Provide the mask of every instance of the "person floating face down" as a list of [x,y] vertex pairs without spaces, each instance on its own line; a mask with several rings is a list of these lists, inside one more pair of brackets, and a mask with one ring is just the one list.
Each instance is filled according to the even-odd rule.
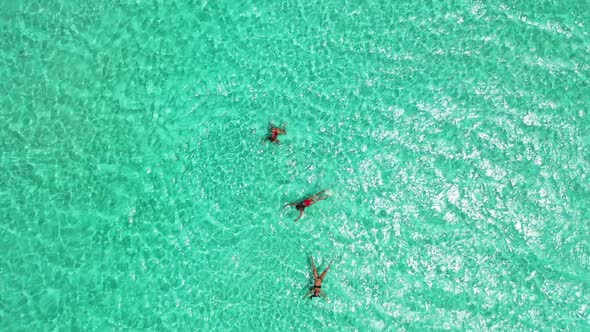
[[295,219],[295,223],[296,222],[303,216],[305,208],[306,208],[312,205],[317,202],[325,199],[331,196],[325,193],[326,190],[323,190],[299,202],[289,203],[284,206],[284,207],[291,206],[295,206],[296,209],[300,212],[299,216]]
[[286,127],[284,123],[281,127],[277,127],[270,123],[269,126],[269,133],[267,137],[267,138],[270,142],[279,143],[281,143],[280,142],[277,136],[286,134]]
[[321,289],[323,281],[327,273],[328,272],[333,261],[331,261],[322,274],[318,276],[318,272],[314,263],[313,256],[310,256],[311,260],[312,268],[314,276],[314,285],[310,289],[306,295],[310,300],[315,297],[319,297],[321,296],[325,298],[325,299],[329,301],[328,297],[326,295]]

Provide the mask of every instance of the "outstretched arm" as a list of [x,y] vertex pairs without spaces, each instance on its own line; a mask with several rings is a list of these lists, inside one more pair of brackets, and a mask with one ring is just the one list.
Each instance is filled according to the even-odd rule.
[[300,213],[299,216],[293,221],[296,222],[303,216],[304,212],[304,210],[300,210]]
[[314,276],[314,281],[318,278],[318,274],[317,269],[314,262],[313,257],[314,256],[310,256],[311,263]]
[[313,289],[312,289],[308,291],[304,297],[305,298],[307,298],[311,296],[312,294],[313,296]]
[[320,291],[320,295],[325,298],[329,303],[330,300],[329,299],[323,291]]
[[322,273],[319,278],[323,281],[324,278],[327,273],[328,272],[333,261],[331,261],[324,271]]

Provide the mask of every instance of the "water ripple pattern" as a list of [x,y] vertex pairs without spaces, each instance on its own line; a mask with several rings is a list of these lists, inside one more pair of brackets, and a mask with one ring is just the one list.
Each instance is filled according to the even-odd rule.
[[[590,331],[590,133],[590,17],[586,1],[356,1],[338,0],[316,1],[107,0],[95,2],[8,0],[0,4],[0,107],[0,331],[320,331],[509,331]],[[311,283],[310,254],[321,269],[335,260],[322,286],[331,301],[302,299]],[[294,224],[297,211],[282,206],[323,189],[329,189],[332,196],[308,209],[304,218]],[[281,145],[264,143],[268,122],[288,125]]]

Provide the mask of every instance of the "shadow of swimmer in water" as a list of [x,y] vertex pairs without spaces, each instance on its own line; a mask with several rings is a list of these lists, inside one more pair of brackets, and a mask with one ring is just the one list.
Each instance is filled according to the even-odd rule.
[[327,273],[328,272],[333,261],[332,260],[322,273],[322,274],[318,276],[318,272],[316,267],[314,263],[313,256],[310,256],[311,262],[314,278],[314,283],[313,285],[305,296],[305,297],[309,297],[310,300],[315,297],[320,297],[320,296],[324,297],[328,302],[329,300],[325,293],[321,289],[323,281]]
[[314,204],[319,201],[323,200],[329,197],[330,195],[326,193],[326,189],[321,191],[301,201],[292,203],[289,203],[284,206],[284,208],[288,206],[295,206],[295,207],[300,213],[298,217],[294,220],[296,222],[303,216],[305,208],[306,208]]

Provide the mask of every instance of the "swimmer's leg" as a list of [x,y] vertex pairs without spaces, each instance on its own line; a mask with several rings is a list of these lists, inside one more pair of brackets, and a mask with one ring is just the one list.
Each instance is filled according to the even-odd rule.
[[317,278],[318,278],[318,274],[317,269],[314,262],[313,257],[314,256],[310,256],[311,263],[314,276],[314,283]]
[[331,195],[327,194],[324,195],[324,194],[326,191],[327,190],[323,190],[313,195],[312,198],[314,201],[315,202],[326,199],[327,198]]
[[332,261],[331,261],[324,271],[322,273],[319,278],[323,281],[323,280],[325,276],[329,270],[331,265],[334,262]]

